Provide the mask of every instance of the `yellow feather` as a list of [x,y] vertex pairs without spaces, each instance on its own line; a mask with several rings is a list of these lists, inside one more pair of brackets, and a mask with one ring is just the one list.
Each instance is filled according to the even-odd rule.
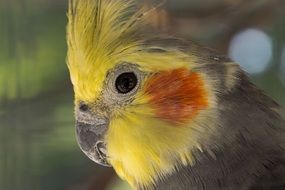
[[133,187],[141,186],[146,187],[151,186],[156,179],[170,174],[174,171],[177,164],[182,163],[186,165],[193,163],[191,152],[191,148],[198,146],[196,143],[198,137],[196,132],[202,130],[195,123],[204,120],[203,115],[192,123],[185,126],[173,126],[163,121],[153,117],[153,110],[147,106],[147,98],[139,93],[132,104],[140,106],[129,107],[120,113],[124,117],[114,117],[109,127],[109,130],[106,138],[109,160],[120,177],[127,180]]
[[72,82],[74,87],[76,98],[90,102],[100,93],[107,71],[122,60],[123,56],[136,51],[139,42],[135,39],[135,28],[137,27],[132,18],[128,17],[134,10],[134,2],[125,0],[116,1],[108,0],[70,0],[68,16],[69,20],[67,31],[68,41],[68,65],[70,72]]

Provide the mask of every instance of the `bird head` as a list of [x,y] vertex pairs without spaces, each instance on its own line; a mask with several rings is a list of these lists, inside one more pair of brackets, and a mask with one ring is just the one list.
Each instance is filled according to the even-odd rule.
[[146,187],[151,185],[159,178],[171,174],[181,164],[185,165],[192,164],[193,160],[192,150],[200,148],[201,133],[207,134],[210,127],[205,123],[210,123],[215,114],[216,100],[217,74],[210,76],[202,63],[201,58],[193,53],[188,49],[183,48],[183,44],[174,39],[158,37],[153,34],[143,32],[146,25],[144,18],[144,12],[138,10],[135,1],[129,0],[70,0],[68,16],[69,20],[67,32],[68,40],[68,66],[75,94],[75,108],[77,140],[83,152],[92,160],[102,165],[112,166],[120,177],[126,180],[134,187],[142,186]]

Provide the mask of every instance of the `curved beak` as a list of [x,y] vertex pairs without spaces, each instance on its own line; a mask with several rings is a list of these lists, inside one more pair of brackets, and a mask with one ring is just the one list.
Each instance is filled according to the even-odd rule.
[[97,163],[101,165],[110,167],[110,165],[107,160],[107,156],[106,145],[104,141],[104,137],[107,130],[108,124],[107,120],[100,120],[100,122],[97,122],[90,124],[84,122],[76,121],[76,134],[78,143],[82,151],[92,160]]

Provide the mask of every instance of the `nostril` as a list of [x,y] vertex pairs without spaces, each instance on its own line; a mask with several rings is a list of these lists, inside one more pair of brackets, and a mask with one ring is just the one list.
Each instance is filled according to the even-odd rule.
[[89,110],[89,106],[88,105],[84,103],[80,103],[79,107],[80,111],[85,112]]

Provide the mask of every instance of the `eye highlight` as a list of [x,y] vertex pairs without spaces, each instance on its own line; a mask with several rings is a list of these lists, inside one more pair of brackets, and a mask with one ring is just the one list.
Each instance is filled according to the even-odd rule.
[[130,92],[136,87],[138,83],[138,79],[134,72],[126,72],[121,74],[116,78],[115,85],[117,91],[122,94],[126,94]]

